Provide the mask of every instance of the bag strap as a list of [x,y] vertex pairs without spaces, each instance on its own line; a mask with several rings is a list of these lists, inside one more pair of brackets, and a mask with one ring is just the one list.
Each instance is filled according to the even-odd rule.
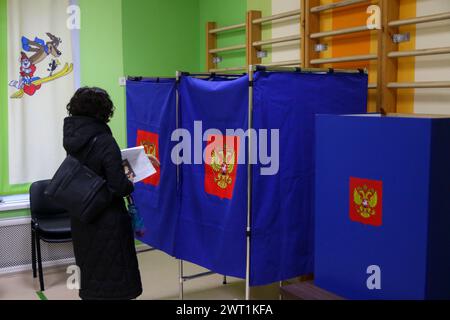
[[84,166],[87,161],[88,157],[92,150],[95,144],[100,136],[107,135],[105,134],[101,134],[99,135],[94,137],[89,144],[89,147],[83,158],[83,162],[82,160],[81,163]]

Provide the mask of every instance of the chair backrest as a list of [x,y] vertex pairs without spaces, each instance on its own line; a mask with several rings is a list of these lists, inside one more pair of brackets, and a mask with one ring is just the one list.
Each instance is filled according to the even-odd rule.
[[51,180],[44,180],[32,183],[30,187],[30,209],[32,218],[38,218],[49,217],[68,214],[67,210],[64,209],[53,203],[52,200],[45,196],[44,192]]

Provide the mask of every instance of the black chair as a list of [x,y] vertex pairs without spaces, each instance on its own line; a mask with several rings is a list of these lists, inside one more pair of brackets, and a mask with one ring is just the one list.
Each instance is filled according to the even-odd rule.
[[31,225],[32,253],[32,259],[33,277],[37,278],[36,265],[36,255],[38,264],[39,278],[41,291],[45,290],[44,284],[42,263],[41,250],[41,240],[47,243],[64,243],[72,241],[71,235],[70,218],[68,212],[52,203],[53,202],[44,195],[44,192],[50,181],[50,180],[34,182],[30,188],[30,197]]

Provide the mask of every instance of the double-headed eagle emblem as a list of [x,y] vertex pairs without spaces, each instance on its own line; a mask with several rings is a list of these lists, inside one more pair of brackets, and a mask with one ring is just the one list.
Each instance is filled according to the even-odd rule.
[[216,147],[211,153],[211,161],[210,165],[214,172],[214,182],[222,189],[226,189],[233,181],[230,175],[231,175],[234,169],[236,162],[236,157],[235,152],[232,148],[228,148],[227,148],[226,144],[222,149]]
[[367,219],[371,217],[376,215],[376,211],[375,209],[378,203],[378,194],[373,188],[369,188],[365,185],[362,187],[355,188],[354,193],[354,203],[358,206],[357,211],[362,217]]
[[140,144],[145,147],[144,148],[144,149],[147,156],[151,156],[156,157],[156,148],[155,144],[148,141],[144,141]]

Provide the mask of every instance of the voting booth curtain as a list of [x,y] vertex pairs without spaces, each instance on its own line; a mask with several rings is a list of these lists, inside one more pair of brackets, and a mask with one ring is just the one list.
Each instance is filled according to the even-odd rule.
[[[272,282],[289,279],[297,276],[313,273],[314,190],[315,160],[314,156],[315,114],[347,114],[365,113],[367,104],[367,76],[363,74],[347,74],[341,73],[325,74],[259,72],[255,74],[253,99],[254,128],[259,131],[263,129],[279,129],[279,169],[276,175],[261,175],[261,169],[265,167],[260,160],[253,170],[251,266],[251,279],[253,285],[262,285]],[[275,150],[268,139],[269,145],[268,150]]]
[[[211,143],[221,141],[207,155],[214,153],[220,165],[215,165],[216,160],[212,159],[211,163],[205,163],[200,159],[193,159],[197,164],[182,164],[181,169],[181,207],[176,237],[176,256],[184,260],[190,261],[222,274],[245,278],[247,203],[247,165],[237,165],[239,158],[246,155],[240,153],[239,143],[245,143],[234,135],[226,136],[226,129],[246,129],[248,120],[248,77],[244,76],[236,80],[228,81],[211,81],[182,76],[179,89],[180,93],[181,127],[187,129],[195,140],[191,147],[192,158],[203,155],[194,153],[195,143],[201,143],[202,150],[206,149],[208,141],[202,143],[203,137]],[[211,129],[221,130],[219,132],[206,133]]]
[[142,215],[146,231],[144,236],[140,240],[173,256],[174,250],[175,230],[177,223],[177,217],[178,207],[176,166],[171,160],[171,152],[173,145],[171,141],[171,134],[176,128],[176,84],[174,79],[149,80],[133,81],[127,81],[127,117],[128,143],[129,147],[144,146],[146,154],[158,158],[161,164],[155,175],[135,185],[134,200]]
[[[236,130],[248,131],[249,77],[245,76],[233,80],[216,78],[205,80],[192,77],[182,77],[179,86],[179,127],[190,133],[191,140],[181,154],[184,161],[190,158],[191,162],[180,165],[179,188],[176,181],[176,166],[171,162],[169,149],[175,147],[169,136],[176,125],[176,84],[144,81],[129,82],[127,88],[128,128],[130,146],[143,144],[139,136],[151,137],[161,164],[159,186],[138,183],[134,197],[144,218],[148,232],[143,241],[180,259],[195,263],[217,273],[244,278],[246,273],[247,180],[247,163],[238,160],[248,160],[246,135],[239,135]],[[253,86],[253,125],[260,143],[268,142],[267,154],[272,162],[258,161],[252,169],[251,255],[250,282],[251,286],[268,284],[313,272],[314,160],[314,116],[319,113],[341,114],[366,112],[367,97],[367,74],[320,74],[256,72]],[[203,162],[196,152],[200,148],[206,156]],[[270,175],[262,174],[270,168]],[[262,134],[266,129],[266,140]]]

